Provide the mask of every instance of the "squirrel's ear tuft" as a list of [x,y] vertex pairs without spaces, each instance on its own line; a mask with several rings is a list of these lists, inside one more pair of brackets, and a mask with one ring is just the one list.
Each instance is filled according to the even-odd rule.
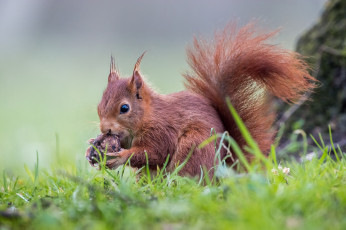
[[140,69],[140,64],[142,59],[146,52],[145,50],[142,55],[138,58],[134,68],[134,72],[133,70],[134,74],[137,70],[138,73]]
[[119,75],[115,66],[115,64],[113,56],[111,56],[110,71],[110,73],[108,77],[108,82],[112,82],[117,80],[119,79]]
[[130,82],[131,88],[135,90],[137,98],[140,99],[141,99],[140,90],[142,88],[143,84],[143,80],[141,76],[139,71],[140,69],[140,63],[143,57],[146,52],[144,52],[137,60],[137,61],[135,65],[132,77]]

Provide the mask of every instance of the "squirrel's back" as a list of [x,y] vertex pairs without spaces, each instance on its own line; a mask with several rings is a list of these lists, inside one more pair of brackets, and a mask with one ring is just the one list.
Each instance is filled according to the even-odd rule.
[[[152,106],[157,115],[163,119],[170,122],[175,125],[177,130],[183,130],[192,125],[204,126],[208,127],[209,131],[213,128],[218,132],[221,133],[225,131],[223,124],[217,111],[213,106],[211,102],[206,98],[198,94],[188,91],[182,91],[166,95],[160,95],[152,102]],[[158,115],[157,113],[161,113],[163,114]]]
[[245,142],[225,102],[225,98],[228,97],[262,151],[267,152],[272,144],[274,133],[272,126],[275,116],[271,109],[270,96],[275,96],[287,102],[296,102],[308,91],[315,87],[314,83],[315,79],[308,73],[306,64],[300,58],[298,54],[266,43],[275,33],[255,35],[255,26],[250,24],[238,30],[235,24],[230,24],[222,31],[216,34],[213,42],[195,39],[192,47],[187,50],[188,60],[193,72],[184,75],[187,89],[208,99],[217,111],[225,128],[240,146],[244,146]]

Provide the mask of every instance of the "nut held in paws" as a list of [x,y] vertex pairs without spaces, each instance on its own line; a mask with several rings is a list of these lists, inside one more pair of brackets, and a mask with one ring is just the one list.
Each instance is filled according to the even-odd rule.
[[86,153],[86,157],[89,162],[92,166],[100,160],[98,150],[103,158],[105,153],[113,153],[121,151],[120,140],[117,135],[107,134],[101,134],[98,136],[94,139],[90,139],[89,142],[92,145],[87,149]]

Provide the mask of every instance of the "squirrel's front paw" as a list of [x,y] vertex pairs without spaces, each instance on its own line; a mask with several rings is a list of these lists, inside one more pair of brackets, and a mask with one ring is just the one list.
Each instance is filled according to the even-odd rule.
[[122,165],[126,163],[129,157],[130,156],[126,156],[128,155],[122,152],[118,152],[116,153],[108,153],[106,154],[107,158],[106,163],[106,167],[110,169],[115,169],[121,165]]

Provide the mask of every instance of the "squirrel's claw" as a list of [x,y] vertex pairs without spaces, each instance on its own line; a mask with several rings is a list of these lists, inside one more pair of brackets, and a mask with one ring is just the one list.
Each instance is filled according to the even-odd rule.
[[109,153],[106,153],[106,156],[109,157],[115,157],[119,156],[119,153],[117,152],[113,152]]
[[107,159],[106,163],[106,167],[110,168],[111,169],[115,169],[121,165],[125,164],[128,158],[122,155],[121,155],[117,152],[115,153],[106,153],[106,156],[109,157],[114,157],[110,159]]
[[87,143],[89,144],[93,144],[93,143],[95,139],[96,138],[92,138],[88,140]]
[[115,169],[121,165],[123,163],[120,163],[121,161],[120,162],[118,158],[112,158],[114,159],[110,159],[106,161],[106,167],[110,169]]

